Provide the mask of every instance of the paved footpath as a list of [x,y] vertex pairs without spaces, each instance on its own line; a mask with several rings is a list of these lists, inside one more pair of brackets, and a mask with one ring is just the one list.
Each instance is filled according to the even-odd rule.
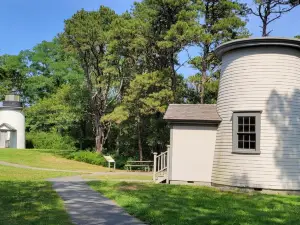
[[126,213],[122,208],[118,206],[112,201],[103,196],[99,193],[91,189],[84,181],[80,176],[76,176],[70,177],[48,179],[53,183],[53,187],[63,200],[66,208],[68,212],[71,217],[73,223],[77,225],[145,225],[144,223]]

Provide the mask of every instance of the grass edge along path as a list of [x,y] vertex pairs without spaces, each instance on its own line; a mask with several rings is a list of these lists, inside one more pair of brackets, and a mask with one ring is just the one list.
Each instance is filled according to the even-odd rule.
[[63,202],[52,188],[51,183],[44,181],[44,179],[56,177],[74,176],[78,173],[45,171],[33,170],[0,165],[0,224],[5,225],[72,225],[71,221],[64,207]]
[[208,224],[213,225],[280,225],[291,225],[300,224],[300,219],[299,215],[300,209],[300,196],[290,196],[270,195],[255,193],[250,194],[248,193],[226,192],[220,191],[214,188],[179,185],[169,185],[142,183],[134,183],[107,181],[91,181],[87,183],[95,190],[107,197],[115,201],[130,214],[151,225],[188,225],[199,224],[204,225]]
[[0,225],[5,225],[72,225],[71,221],[64,207],[63,202],[52,188],[51,182],[41,181],[0,181]]

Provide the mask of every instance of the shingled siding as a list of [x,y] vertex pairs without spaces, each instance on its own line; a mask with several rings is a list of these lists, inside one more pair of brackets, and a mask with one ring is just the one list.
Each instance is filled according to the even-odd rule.
[[[264,47],[257,47],[240,49],[229,52],[224,55],[217,108],[218,113],[222,120],[217,133],[216,145],[214,157],[212,183],[235,186],[242,186],[262,188],[300,190],[300,50],[284,47],[266,46]],[[232,115],[234,110],[255,110],[262,111],[261,116],[261,128],[260,155],[232,154]]]

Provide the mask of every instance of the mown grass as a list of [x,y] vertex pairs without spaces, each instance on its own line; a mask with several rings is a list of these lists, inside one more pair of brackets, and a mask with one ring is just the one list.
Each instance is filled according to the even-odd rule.
[[0,181],[0,224],[3,225],[72,225],[71,221],[64,208],[62,201],[52,189],[50,183],[43,181]]
[[44,179],[65,176],[75,175],[77,173],[44,171],[18,168],[7,166],[0,166],[0,224],[3,225],[71,225],[70,219],[65,210],[62,201],[52,188],[49,182],[44,181]]
[[300,224],[300,219],[299,215],[300,209],[300,196],[288,196],[238,193],[234,192],[223,192],[213,188],[189,186],[161,185],[145,183],[132,183],[108,181],[91,181],[89,183],[92,188],[117,202],[120,206],[124,207],[127,212],[152,225],[193,225],[197,224],[206,225],[279,225],[279,224],[292,225]]
[[4,166],[0,165],[0,181],[38,181],[43,180],[49,178],[77,175],[79,173],[64,172],[60,172],[44,171],[38,170],[24,169],[7,166]]
[[127,174],[115,174],[113,173],[114,172],[103,175],[84,175],[82,176],[83,178],[99,180],[145,180],[149,181],[152,180],[152,175],[147,174],[143,175]]
[[92,172],[108,171],[108,169],[104,167],[89,164],[66,159],[42,150],[30,150],[8,149],[1,149],[0,154],[0,161],[4,161],[19,164],[35,167],[56,169],[67,170],[87,171]]

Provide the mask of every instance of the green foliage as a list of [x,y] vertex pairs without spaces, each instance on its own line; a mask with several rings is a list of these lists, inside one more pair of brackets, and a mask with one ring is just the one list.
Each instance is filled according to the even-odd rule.
[[[195,84],[191,79],[189,80],[192,84],[196,93],[199,93],[199,103],[210,103],[216,101],[209,98],[215,98],[217,95],[217,89],[213,89],[215,93],[211,93],[212,87],[216,86],[218,78],[220,61],[216,57],[214,51],[217,46],[230,40],[231,40],[250,36],[246,28],[245,29],[246,23],[245,18],[247,11],[245,5],[240,3],[240,1],[221,0],[217,1],[204,0],[199,8],[197,30],[197,37],[194,41],[194,46],[198,48],[200,52],[200,55],[190,59],[189,63],[196,69],[199,71],[196,77],[201,79]],[[207,90],[207,85],[211,89]],[[213,84],[207,84],[209,83],[215,83]]]
[[58,89],[56,93],[53,93],[50,97],[39,100],[36,104],[26,109],[25,113],[27,118],[27,127],[32,131],[49,131],[54,128],[57,130],[67,130],[73,127],[79,122],[82,110],[79,99],[83,99],[85,97],[78,93],[78,87],[73,87],[69,85],[63,85]]
[[[61,170],[74,171],[98,172],[107,170],[106,168],[79,162],[65,159],[60,155],[68,155],[75,150],[66,150],[62,149],[56,150],[50,149],[36,149],[32,150],[28,149],[3,149],[0,152],[0,160],[3,161],[23,165],[39,168],[44,168]],[[16,173],[13,179],[20,180],[35,180],[32,175],[42,176],[44,172],[46,177],[47,173],[45,171],[40,171],[40,173],[33,171],[35,173],[30,173],[32,170],[26,171],[29,177],[22,177],[23,173]],[[7,180],[13,174],[8,173],[4,173],[1,169],[1,175],[0,179]],[[61,172],[62,176],[73,175],[68,172]],[[12,167],[7,167],[9,172]],[[52,172],[52,177],[55,177],[54,172]],[[16,168],[21,171],[23,169],[18,168]],[[38,179],[44,179],[42,177]],[[51,176],[48,176],[49,179]]]
[[95,152],[85,151],[75,151],[77,152],[72,152],[69,154],[65,154],[64,157],[68,159],[74,160],[91,164],[98,165],[107,166],[107,162],[106,161],[102,155]]
[[31,145],[34,147],[32,148],[41,149],[53,149],[62,150],[60,149],[67,150],[71,150],[75,149],[75,142],[71,137],[67,136],[62,136],[56,132],[51,131],[53,132],[31,132],[26,134],[26,139],[27,145]]
[[23,96],[24,87],[24,83],[26,71],[26,65],[21,55],[14,56],[12,55],[2,55],[4,56],[0,56],[0,84],[1,82],[0,89],[0,100],[2,100],[3,99],[5,94],[9,93],[13,88],[18,90],[21,95]]
[[48,97],[57,91],[57,89],[66,84],[71,85],[80,85],[83,81],[83,73],[78,62],[75,58],[73,54],[64,51],[59,39],[55,38],[50,42],[44,41],[36,46],[30,51],[26,51],[22,52],[23,58],[25,58],[28,62],[30,64],[28,70],[28,76],[24,83],[25,87],[25,93],[27,97],[27,101],[31,104],[41,99]]
[[[144,0],[135,3],[131,11],[118,16],[112,9],[102,6],[96,11],[81,10],[65,21],[64,31],[51,41],[44,41],[29,50],[23,51],[17,56],[0,55],[0,100],[13,87],[17,88],[26,106],[27,136],[35,148],[74,149],[95,149],[120,158],[122,166],[128,158],[141,159],[152,159],[152,152],[164,152],[169,141],[169,129],[163,117],[168,105],[172,103],[215,103],[217,98],[220,62],[214,55],[215,48],[220,44],[233,39],[249,36],[245,28],[246,22],[244,17],[247,12],[245,5],[236,0],[232,1],[228,0],[213,1],[199,0]],[[196,57],[187,59],[183,64],[178,54],[192,46],[200,52]],[[187,63],[197,70],[196,74],[186,79],[177,71]]]

